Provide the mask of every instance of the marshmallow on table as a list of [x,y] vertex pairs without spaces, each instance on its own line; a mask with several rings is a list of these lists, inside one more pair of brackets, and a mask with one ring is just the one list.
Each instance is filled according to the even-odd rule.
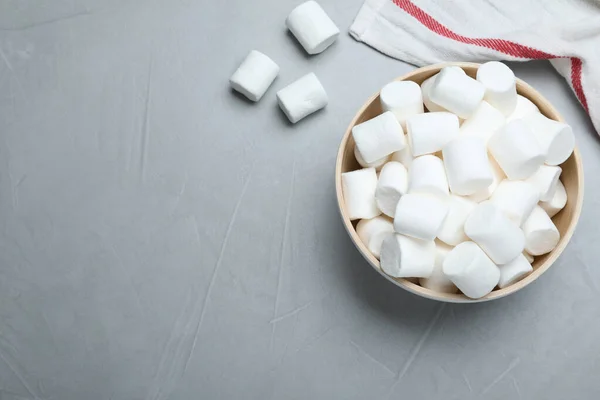
[[460,195],[471,195],[487,188],[493,183],[493,174],[485,145],[482,138],[470,136],[464,137],[461,136],[446,145],[442,151],[450,190],[455,194]]
[[377,186],[377,175],[374,168],[366,168],[364,169],[348,172],[342,174],[342,185],[344,198],[348,215],[351,220],[360,219],[368,219],[373,218],[381,214],[377,206],[375,199],[375,194]]
[[406,129],[406,121],[409,116],[424,113],[423,100],[420,86],[416,83],[411,81],[394,81],[384,86],[380,93],[380,100],[383,112],[388,111],[393,112],[403,128]]
[[259,101],[265,93],[277,76],[279,72],[279,66],[266,55],[256,50],[252,50],[232,76],[230,79],[230,84],[233,89],[242,94],[250,100],[255,101]]
[[380,173],[375,194],[375,197],[378,208],[385,214],[393,218],[395,215],[397,204],[401,197],[407,193],[408,181],[408,173],[406,168],[401,163],[392,161],[385,164]]
[[406,146],[406,141],[403,130],[393,113],[388,111],[381,114],[352,128],[352,134],[357,147],[365,162],[370,163],[389,155],[397,151],[403,150]]
[[412,154],[416,156],[432,153],[442,150],[448,143],[459,135],[459,121],[457,116],[448,112],[431,112],[411,116],[406,122],[408,139]]
[[420,278],[419,283],[421,286],[432,290],[436,292],[445,293],[456,293],[458,289],[443,272],[443,263],[446,257],[452,249],[451,247],[436,241],[436,251],[434,267],[430,277],[426,278]]
[[526,179],[526,181],[534,186],[538,191],[540,201],[550,201],[554,196],[562,169],[556,166],[552,166],[542,165],[533,175]]
[[390,156],[386,156],[371,163],[367,163],[362,157],[362,156],[358,150],[358,149],[355,145],[354,152],[355,158],[360,166],[364,168],[368,168],[372,167],[376,169],[376,170],[380,170],[384,165],[385,163],[389,161],[391,157]]
[[322,85],[314,73],[309,73],[277,92],[277,96],[279,105],[282,110],[291,122],[295,123],[307,116],[325,107],[328,102],[328,97]]
[[448,183],[443,161],[436,156],[429,154],[414,159],[409,170],[408,187],[409,193],[427,193],[438,196],[445,199],[449,193]]
[[467,219],[477,204],[467,198],[451,194],[448,201],[449,206],[449,210],[441,229],[440,230],[437,235],[439,239],[449,245],[454,246],[469,240],[464,231],[464,225]]
[[498,186],[489,200],[512,221],[520,227],[529,216],[539,201],[539,194],[537,189],[531,184],[525,181],[517,181],[503,180]]
[[473,242],[469,241],[460,244],[453,249],[446,257],[443,264],[443,273],[468,297],[476,299],[484,296],[490,293],[498,283],[500,278],[500,270],[478,245]]
[[509,179],[515,180],[529,178],[544,162],[545,154],[536,137],[530,128],[521,120],[515,120],[508,123],[502,128],[497,131],[488,141],[488,147],[491,154]]
[[502,289],[515,283],[533,271],[533,269],[530,263],[527,258],[523,254],[519,254],[515,259],[508,263],[503,265],[499,266],[500,274],[500,278],[498,283],[498,287]]
[[555,191],[554,195],[550,201],[543,201],[539,202],[539,206],[547,213],[550,218],[554,217],[556,214],[564,208],[567,202],[567,195],[566,190],[562,182],[559,180],[557,183],[556,191]]
[[520,228],[510,220],[496,207],[488,201],[479,204],[475,207],[467,219],[464,226],[464,230],[467,236],[481,247],[486,254],[497,264],[504,264],[509,262],[522,253],[525,245],[525,240],[524,235]]
[[434,267],[436,252],[434,240],[429,241],[417,239],[399,234],[389,234],[384,240],[381,249],[381,269],[387,274],[396,278],[425,278],[430,276]]
[[381,248],[383,241],[388,235],[394,232],[393,224],[392,220],[383,216],[378,216],[371,219],[363,219],[359,221],[356,227],[356,232],[363,243],[374,256],[379,259],[380,258]]
[[524,252],[522,253],[525,258],[530,264],[534,262],[534,256],[533,256],[526,251],[522,251]]
[[487,101],[482,101],[471,117],[470,117],[464,121],[460,128],[460,135],[465,136],[474,136],[481,137],[486,144],[491,136],[506,123],[506,119],[502,112],[491,106]]
[[390,160],[392,161],[396,161],[401,163],[408,169],[409,169],[413,162],[414,158],[411,151],[410,146],[406,145],[405,148],[399,151],[392,153]]
[[[431,86],[437,76],[437,74],[427,79],[421,84],[421,88],[422,92],[423,102],[426,108],[431,112],[448,111],[440,106],[432,102],[429,95]],[[461,68],[456,66],[445,67],[451,69],[452,69],[464,75],[466,75],[465,71]]]
[[411,194],[409,193],[401,197],[397,206],[394,221],[394,228],[396,232],[416,238],[431,241],[435,239],[443,223],[448,211],[448,206],[446,202],[434,196],[426,194]]
[[529,126],[540,145],[545,156],[545,163],[549,165],[558,165],[567,160],[574,150],[575,140],[571,127],[564,123],[552,120],[541,114],[532,114],[523,118],[522,121]]
[[530,255],[537,256],[548,253],[554,249],[560,240],[560,234],[557,228],[544,210],[540,207],[536,206],[529,217],[524,223],[522,227],[525,237],[525,249]]
[[429,100],[462,118],[469,118],[475,111],[483,99],[485,91],[484,86],[476,80],[451,68],[443,68],[437,76],[429,90]]
[[515,110],[507,118],[507,122],[509,122],[516,119],[520,119],[525,117],[531,114],[540,113],[540,111],[538,107],[526,97],[517,94],[517,99],[516,106]]
[[285,21],[288,28],[304,48],[308,54],[317,54],[322,52],[335,42],[340,32],[335,24],[317,2],[313,1],[308,1],[293,9]]
[[481,65],[478,69],[476,77],[478,81],[482,83],[485,88],[485,92],[484,99],[491,105],[502,112],[506,116],[511,115],[515,110],[517,102],[516,78],[512,70],[503,63],[496,61],[491,61]]
[[492,185],[491,183],[487,188],[478,191],[473,194],[465,197],[477,203],[481,202],[490,198],[498,186],[500,182],[506,178],[503,171],[498,165],[493,158],[489,159],[493,177]]

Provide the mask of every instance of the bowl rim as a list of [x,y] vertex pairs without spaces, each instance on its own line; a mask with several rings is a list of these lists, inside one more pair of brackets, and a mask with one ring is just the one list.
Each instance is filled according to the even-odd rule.
[[[360,117],[371,104],[379,98],[380,90],[371,96],[367,100],[356,113],[345,132],[340,144],[336,160],[335,177],[336,194],[338,207],[344,226],[352,241],[366,261],[381,275],[394,284],[410,292],[425,298],[446,302],[459,303],[475,303],[489,301],[502,298],[514,293],[529,285],[547,271],[560,256],[572,238],[582,210],[584,194],[584,173],[581,155],[576,145],[570,157],[574,158],[578,179],[578,193],[571,220],[559,243],[542,264],[525,278],[505,288],[493,291],[489,294],[479,299],[471,299],[462,294],[441,293],[423,287],[404,278],[394,278],[384,273],[378,265],[378,261],[361,241],[343,207],[344,202],[341,178],[342,172],[342,162],[351,132]],[[469,62],[444,62],[417,68],[393,80],[396,81],[410,80],[415,75],[429,72],[433,74],[448,66],[456,66],[469,69],[478,69],[481,64]],[[531,100],[532,94],[536,97],[534,103],[543,104],[553,115],[557,121],[565,122],[564,118],[546,98],[531,86],[519,78],[516,78],[518,93]]]

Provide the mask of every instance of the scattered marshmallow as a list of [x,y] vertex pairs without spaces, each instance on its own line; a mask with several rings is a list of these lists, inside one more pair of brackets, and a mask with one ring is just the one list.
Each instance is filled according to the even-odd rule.
[[520,95],[517,95],[516,107],[512,114],[507,117],[507,123],[514,120],[523,118],[531,114],[540,113],[539,109],[532,101],[525,97]]
[[458,289],[443,272],[443,263],[446,257],[453,248],[441,242],[436,242],[436,251],[434,267],[430,277],[426,278],[420,278],[419,283],[421,286],[440,293],[457,293]]
[[545,163],[549,165],[558,165],[567,160],[574,150],[575,140],[573,132],[570,126],[564,123],[552,120],[541,114],[532,114],[522,119],[532,131],[540,145],[545,156]]
[[451,142],[442,150],[444,162],[450,188],[453,193],[459,195],[471,195],[487,188],[493,183],[493,174],[483,139],[476,137],[469,136],[465,137],[461,136]]
[[524,235],[520,228],[515,224],[494,205],[489,202],[484,202],[475,207],[466,221],[464,226],[464,230],[467,236],[481,247],[490,258],[497,264],[506,264],[522,253],[525,245],[525,240]]
[[541,207],[536,206],[529,217],[524,223],[522,227],[525,237],[525,249],[530,255],[537,256],[548,253],[554,249],[558,243],[560,238],[560,233],[546,212]]
[[358,147],[355,146],[354,150],[354,154],[357,161],[360,166],[364,168],[368,168],[372,167],[379,171],[384,165],[386,163],[390,160],[391,157],[389,155],[375,161],[371,163],[367,163],[362,157],[362,156],[358,150]]
[[526,251],[523,251],[523,255],[530,264],[532,264],[534,261],[534,256],[533,256]]
[[490,201],[512,221],[518,226],[521,226],[529,216],[538,203],[539,199],[538,190],[532,184],[525,181],[517,181],[503,180],[498,186],[493,195],[491,196]]
[[465,136],[476,136],[482,138],[486,144],[491,136],[506,123],[506,119],[503,113],[497,109],[493,107],[486,101],[482,101],[471,117],[464,121],[460,128],[460,135]]
[[373,218],[381,214],[377,206],[375,199],[375,194],[377,186],[377,175],[374,168],[366,168],[359,170],[348,172],[342,174],[342,184],[345,203],[347,211],[351,220],[360,219],[368,219]]
[[403,130],[393,113],[388,111],[381,114],[352,128],[352,134],[359,151],[365,161],[370,163],[389,155],[394,152],[402,150],[406,147],[406,141]]
[[405,148],[399,151],[394,152],[391,156],[390,160],[392,161],[396,161],[401,163],[408,169],[410,168],[414,159],[414,155],[413,157],[409,144]]
[[499,266],[500,274],[500,278],[498,283],[498,287],[502,289],[513,284],[517,282],[533,271],[533,269],[530,262],[523,254],[519,254],[515,259],[508,263],[503,265]]
[[476,203],[466,198],[452,194],[449,198],[449,210],[445,220],[438,234],[439,239],[449,245],[454,246],[469,240],[464,231],[464,225],[470,214],[476,206]]
[[456,115],[448,112],[431,112],[411,116],[406,122],[408,138],[412,153],[415,157],[426,154],[434,153],[443,149],[448,143],[459,135],[459,121]]
[[429,97],[432,102],[444,108],[462,118],[469,118],[475,111],[480,104],[484,97],[485,89],[481,83],[465,74],[460,73],[454,69],[447,68],[443,68],[436,77],[429,90]]
[[480,298],[490,293],[498,283],[500,278],[500,271],[498,268],[479,246],[473,242],[469,241],[460,244],[453,249],[446,257],[443,264],[443,273],[468,297],[475,299]]
[[567,195],[566,190],[562,182],[559,180],[557,183],[556,191],[555,191],[554,195],[550,201],[543,201],[538,204],[543,209],[544,209],[550,218],[554,217],[556,214],[564,208],[567,202]]
[[387,274],[396,278],[426,278],[431,275],[434,267],[436,254],[435,242],[417,239],[399,234],[390,234],[384,239],[381,250],[381,269]]
[[448,211],[448,206],[445,201],[441,200],[437,197],[426,194],[407,194],[401,197],[398,203],[394,220],[394,227],[396,232],[420,239],[432,241],[437,235],[443,223]]
[[430,154],[415,158],[412,163],[409,172],[409,193],[427,193],[444,198],[448,196],[449,192],[448,182],[443,161],[439,158]]
[[304,48],[308,54],[314,55],[322,52],[335,42],[340,32],[338,28],[318,3],[314,1],[308,1],[293,9],[285,21],[288,28]]
[[[278,103],[280,107],[291,122],[295,123],[307,116],[325,107],[328,102],[328,97],[322,85],[314,73],[309,73],[277,92]],[[371,162],[376,160],[368,160]]]
[[525,181],[532,184],[538,191],[540,201],[550,201],[554,196],[562,169],[556,166],[552,166],[542,165],[533,175]]
[[477,203],[481,202],[490,198],[498,186],[500,182],[506,178],[504,173],[493,158],[489,158],[493,179],[492,183],[486,188],[478,191],[473,194],[465,197]]
[[380,258],[382,242],[390,234],[394,232],[393,223],[389,218],[382,216],[378,216],[371,219],[363,219],[359,221],[356,227],[356,232],[363,243],[374,256],[378,259]]
[[491,61],[481,65],[478,69],[476,77],[478,81],[482,83],[485,88],[485,94],[484,99],[491,105],[502,112],[504,116],[508,116],[515,112],[517,101],[516,78],[513,71],[509,67],[502,63],[497,61]]
[[230,79],[230,84],[233,89],[242,94],[249,99],[256,102],[260,100],[277,76],[279,72],[279,66],[270,58],[264,54],[256,50],[252,50],[235,72]]
[[533,174],[544,163],[545,155],[543,150],[531,129],[521,120],[515,120],[508,123],[494,134],[488,142],[489,151],[500,166],[508,178],[514,180],[527,178]]
[[406,120],[413,115],[424,113],[423,100],[420,86],[416,83],[412,81],[394,81],[384,86],[380,93],[380,100],[383,111],[389,111],[393,112],[403,128],[406,129]]
[[402,163],[392,161],[385,164],[380,173],[375,194],[375,198],[378,208],[385,214],[393,218],[395,215],[397,204],[401,197],[407,193],[408,183],[408,172]]

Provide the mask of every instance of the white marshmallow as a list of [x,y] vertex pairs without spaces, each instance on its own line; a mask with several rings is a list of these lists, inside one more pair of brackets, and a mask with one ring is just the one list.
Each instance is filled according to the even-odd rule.
[[457,116],[448,112],[431,112],[411,116],[406,122],[408,139],[412,154],[416,157],[421,155],[433,153],[442,150],[444,146],[459,135],[459,122]]
[[498,268],[476,243],[470,242],[464,242],[455,247],[446,257],[443,264],[443,272],[466,296],[475,299],[480,298],[490,293],[498,283],[500,276],[500,272]]
[[403,150],[406,146],[406,141],[402,127],[392,112],[385,112],[378,116],[355,126],[352,129],[352,134],[360,153],[365,161],[370,163],[389,155],[397,151]]
[[533,256],[526,251],[523,251],[523,255],[530,264],[532,264],[534,261],[534,256]]
[[230,79],[230,84],[233,89],[242,94],[250,100],[255,101],[259,101],[265,93],[277,76],[279,72],[279,66],[266,55],[256,50],[252,50],[235,72]]
[[375,193],[375,197],[378,208],[385,214],[393,218],[395,215],[397,204],[401,197],[407,193],[408,183],[408,173],[406,168],[401,163],[395,162],[389,162],[385,164],[380,173],[376,191]]
[[436,251],[434,240],[426,241],[398,234],[390,234],[384,239],[381,250],[381,269],[387,274],[396,278],[425,278],[430,276],[434,267]]
[[445,199],[449,193],[448,183],[443,161],[438,157],[429,154],[415,158],[412,163],[409,172],[409,193],[427,193],[438,196]]
[[531,213],[539,201],[539,195],[537,189],[530,183],[523,181],[517,181],[503,180],[498,186],[489,200],[512,221],[518,226],[521,226]]
[[447,68],[443,68],[437,76],[429,90],[429,97],[432,102],[444,108],[462,118],[469,118],[475,111],[483,99],[485,91],[484,87],[481,83],[474,79],[453,69]]
[[406,194],[400,198],[397,207],[394,220],[394,227],[396,232],[420,239],[427,240],[434,240],[442,225],[448,211],[448,206],[445,201],[433,196],[425,194]]
[[493,174],[485,145],[482,138],[470,136],[464,137],[461,136],[446,145],[442,151],[450,189],[454,194],[461,195],[471,195],[487,188],[493,183]]
[[465,136],[476,136],[482,138],[486,144],[491,136],[506,123],[506,118],[499,110],[493,107],[487,101],[482,101],[471,117],[464,121],[460,128],[460,135]]
[[401,163],[408,169],[410,168],[414,159],[414,157],[411,152],[410,146],[406,145],[405,148],[399,151],[394,152],[391,156],[390,161],[396,161]]
[[277,98],[280,107],[291,122],[295,123],[307,116],[325,107],[328,103],[328,97],[322,85],[314,73],[309,73],[277,92]]
[[381,252],[381,247],[384,239],[390,234],[394,232],[393,223],[389,218],[382,216],[378,216],[371,219],[363,219],[359,221],[356,227],[356,232],[363,243],[374,256],[379,259]]
[[514,180],[521,179],[525,179],[532,175],[543,164],[545,157],[544,152],[536,137],[528,126],[521,120],[515,120],[508,123],[500,129],[489,139],[488,144],[489,151],[500,166],[508,178]]
[[555,191],[554,195],[550,201],[540,202],[539,205],[542,209],[544,209],[550,218],[554,217],[556,214],[564,208],[567,202],[567,195],[566,190],[562,182],[559,180],[557,183],[556,191]]
[[520,280],[533,271],[533,269],[529,261],[523,254],[519,254],[515,259],[508,263],[503,265],[499,266],[500,272],[500,278],[498,283],[498,287],[502,289],[515,283]]
[[516,119],[520,119],[534,113],[541,113],[538,107],[526,97],[517,94],[517,100],[516,107],[512,114],[507,117],[507,123]]
[[567,160],[574,150],[575,144],[575,140],[573,132],[570,126],[564,123],[552,120],[541,114],[531,114],[522,119],[529,127],[532,131],[540,145],[545,156],[545,163],[549,165],[558,165]]
[[[448,111],[440,106],[432,102],[429,95],[431,86],[438,74],[436,74],[431,77],[427,79],[421,84],[421,88],[423,100],[423,102],[428,111],[433,112]],[[465,71],[462,68],[455,66],[446,67],[446,68],[453,69],[458,72],[466,75]]]
[[509,67],[502,63],[497,61],[491,61],[481,65],[478,69],[476,77],[478,81],[482,83],[485,88],[485,94],[484,99],[491,105],[502,112],[504,116],[508,116],[512,114],[516,107],[517,101],[516,78],[513,72]]
[[393,112],[403,128],[406,129],[406,120],[413,115],[423,113],[424,111],[422,94],[420,86],[416,83],[411,81],[394,81],[384,86],[380,93],[380,100],[383,112],[388,111]]
[[556,166],[552,166],[542,165],[533,175],[526,179],[526,181],[534,186],[538,191],[540,201],[550,201],[554,196],[562,169]]
[[499,209],[489,202],[483,202],[475,207],[465,222],[464,229],[467,236],[481,247],[490,258],[497,264],[504,264],[509,262],[522,253],[525,245],[524,235],[517,225],[510,220]]
[[338,28],[318,3],[314,1],[308,1],[293,9],[285,21],[288,28],[304,48],[309,55],[317,54],[322,52],[335,42],[340,32]]
[[375,199],[375,195],[377,184],[377,175],[374,168],[367,168],[349,172],[342,173],[342,183],[344,198],[348,215],[351,220],[360,219],[362,218],[367,219],[373,218],[381,214],[377,206]]
[[493,158],[489,158],[493,179],[492,183],[486,188],[482,190],[478,191],[471,195],[467,196],[467,198],[477,203],[481,202],[490,198],[498,186],[500,182],[506,178],[502,170]]
[[458,289],[443,272],[443,263],[446,257],[452,249],[451,247],[441,242],[436,242],[436,252],[434,268],[429,278],[420,278],[419,283],[421,286],[440,293],[456,293]]
[[380,170],[384,165],[386,163],[390,160],[391,157],[389,155],[375,161],[371,163],[367,163],[362,157],[362,156],[358,150],[358,147],[355,146],[354,151],[355,158],[360,166],[364,168],[368,168],[372,167],[376,169],[376,170]]
[[531,214],[522,227],[525,237],[525,250],[533,256],[538,256],[548,253],[554,249],[560,240],[560,233],[546,212],[541,207],[536,206]]
[[449,210],[445,220],[438,234],[439,239],[449,245],[454,246],[469,240],[464,231],[464,225],[468,217],[475,207],[476,203],[466,198],[452,194],[449,198]]

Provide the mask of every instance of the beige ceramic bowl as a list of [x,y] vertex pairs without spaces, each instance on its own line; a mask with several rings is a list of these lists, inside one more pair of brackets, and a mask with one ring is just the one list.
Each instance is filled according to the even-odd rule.
[[[534,271],[524,279],[508,287],[501,289],[497,289],[481,299],[473,300],[461,294],[439,293],[423,287],[406,279],[398,278],[393,278],[381,271],[378,261],[361,241],[356,233],[355,228],[357,221],[353,223],[346,212],[342,189],[341,174],[350,171],[360,168],[354,157],[354,150],[355,144],[351,134],[352,127],[381,114],[381,108],[379,98],[379,92],[367,100],[355,116],[344,135],[338,152],[335,175],[337,199],[343,222],[352,240],[360,252],[371,265],[385,277],[397,285],[411,292],[424,297],[436,300],[450,302],[475,302],[486,301],[501,298],[522,289],[538,278],[553,264],[563,251],[573,234],[581,213],[584,189],[583,170],[580,153],[577,148],[567,161],[560,166],[563,170],[561,177],[568,195],[568,201],[565,208],[552,219],[562,235],[556,248],[550,253],[535,258],[533,265]],[[396,80],[410,80],[420,84],[426,79],[438,73],[441,68],[451,65],[455,65],[464,69],[469,76],[475,77],[479,64],[473,63],[443,63],[417,69]],[[531,100],[545,116],[558,121],[564,120],[556,110],[543,96],[530,86],[517,78],[517,89],[519,94]]]

